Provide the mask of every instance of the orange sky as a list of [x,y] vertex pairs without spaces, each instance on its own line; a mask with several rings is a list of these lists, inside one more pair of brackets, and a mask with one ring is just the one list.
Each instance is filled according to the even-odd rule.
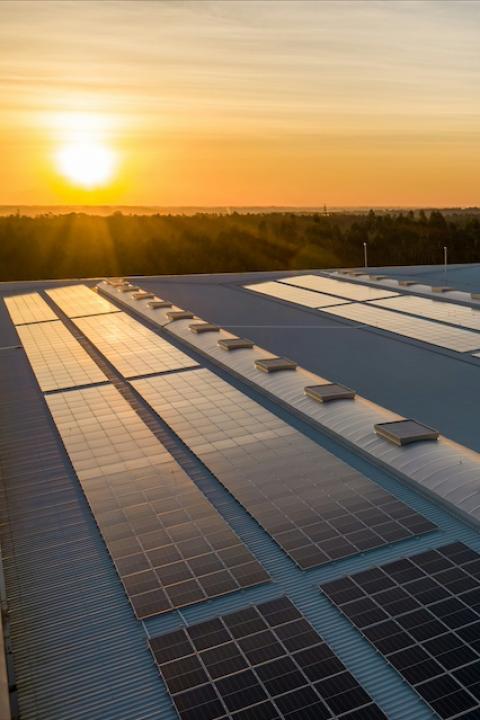
[[[0,30],[0,141],[1,165],[0,204],[27,204],[256,205],[480,205],[480,54],[478,50],[480,7],[478,2],[343,0],[338,2],[229,0],[138,2],[110,0],[95,1],[2,0]],[[56,158],[63,147],[77,145],[84,129],[96,144],[116,155],[113,179],[103,187],[83,189],[60,174]]]

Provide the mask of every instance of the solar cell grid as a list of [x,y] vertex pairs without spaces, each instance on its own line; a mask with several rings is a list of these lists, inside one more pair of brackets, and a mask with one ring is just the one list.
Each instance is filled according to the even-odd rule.
[[287,597],[282,598],[150,639],[150,648],[181,720],[228,718],[235,720],[274,720],[285,718],[292,720],[319,720],[331,718],[382,720],[385,716],[320,636]]
[[266,282],[247,285],[244,288],[272,297],[313,309],[343,303],[344,299],[334,297],[331,295],[326,295],[279,282],[268,281]]
[[46,293],[69,318],[118,312],[118,308],[96,292],[84,285],[73,285],[46,290]]
[[58,317],[41,296],[37,293],[27,293],[29,294],[16,295],[4,298],[5,304],[12,320],[15,326],[31,323],[36,323],[55,320],[58,320]]
[[432,530],[435,526],[378,486],[206,369],[133,381],[133,386],[216,476],[220,481],[302,569],[306,569]]
[[480,554],[461,543],[457,542],[321,585],[321,589],[431,707],[437,715],[445,720],[460,717],[471,720],[480,716]]
[[142,618],[267,581],[268,575],[223,519],[116,389],[110,385],[48,396],[47,401],[65,446],[114,563],[137,616]]
[[304,275],[300,276],[283,278],[280,282],[322,293],[329,293],[348,300],[364,301],[396,296],[398,294],[379,287],[379,289],[357,283],[353,283],[315,275]]
[[125,377],[132,377],[145,374],[161,372],[195,366],[196,362],[165,340],[125,313],[121,312],[110,315],[79,318],[73,321],[79,328],[117,370]]
[[105,375],[73,336],[61,322],[57,321],[37,323],[30,325],[22,325],[16,329],[41,389],[45,392],[65,388],[107,381]]
[[474,308],[452,303],[413,296],[403,296],[399,297],[375,302],[374,304],[382,307],[416,315],[426,318],[459,326],[475,330],[480,331],[480,313],[478,308]]
[[353,303],[337,307],[323,309],[324,312],[363,324],[378,328],[407,337],[460,352],[471,351],[480,347],[480,335],[472,331],[448,326],[426,319],[403,315],[400,313],[371,305]]

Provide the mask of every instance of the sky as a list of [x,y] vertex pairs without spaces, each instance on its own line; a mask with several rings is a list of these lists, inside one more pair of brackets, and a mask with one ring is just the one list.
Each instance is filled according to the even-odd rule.
[[103,204],[181,206],[463,206],[480,205],[480,2],[456,0],[258,0],[122,0],[2,0],[0,10],[0,204]]

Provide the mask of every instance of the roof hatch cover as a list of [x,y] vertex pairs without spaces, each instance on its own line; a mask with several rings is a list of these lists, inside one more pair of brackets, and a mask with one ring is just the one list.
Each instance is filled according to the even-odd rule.
[[229,351],[240,349],[251,349],[254,347],[254,343],[248,339],[242,338],[230,338],[219,340],[217,344],[224,350]]
[[356,392],[342,385],[333,383],[329,383],[327,384],[310,386],[306,386],[304,389],[305,395],[318,402],[325,403],[337,400],[354,399]]
[[257,369],[261,370],[268,373],[280,371],[285,370],[296,370],[298,364],[293,361],[286,358],[278,357],[271,358],[259,359],[255,361],[255,365]]
[[422,441],[436,441],[440,434],[435,430],[412,419],[404,419],[404,420],[382,423],[374,425],[374,429],[377,434],[387,440],[395,444],[400,446]]

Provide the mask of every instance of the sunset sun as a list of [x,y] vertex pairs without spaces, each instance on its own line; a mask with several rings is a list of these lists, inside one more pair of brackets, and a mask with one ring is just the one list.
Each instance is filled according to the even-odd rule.
[[103,187],[114,179],[118,163],[118,158],[116,153],[105,138],[106,132],[106,122],[104,118],[93,114],[74,113],[60,116],[55,122],[61,141],[55,151],[54,156],[54,162],[57,172],[71,184],[87,190]]
[[56,152],[56,163],[58,171],[70,182],[86,189],[91,189],[105,185],[113,178],[115,167],[115,154],[111,149],[101,144],[89,141],[81,143],[74,143],[63,146]]

